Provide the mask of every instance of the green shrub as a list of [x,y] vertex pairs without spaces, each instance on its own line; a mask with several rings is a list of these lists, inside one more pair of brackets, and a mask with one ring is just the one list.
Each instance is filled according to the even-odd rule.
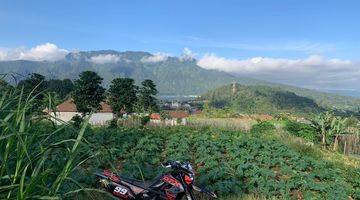
[[251,128],[250,132],[254,134],[254,133],[258,133],[261,134],[266,132],[271,131],[275,129],[275,127],[271,122],[267,121],[264,121],[260,122],[256,124],[254,124]]
[[145,116],[141,117],[141,125],[144,126],[150,121],[150,116]]
[[109,124],[109,128],[117,128],[118,126],[118,118],[115,118],[111,120]]
[[73,124],[74,127],[79,128],[81,125],[83,121],[83,118],[81,116],[77,115],[76,115],[74,116],[73,116],[71,120]]
[[285,126],[285,130],[287,131],[291,134],[298,137],[301,137],[307,140],[308,141],[314,142],[318,139],[316,130],[310,125],[293,121],[286,121]]

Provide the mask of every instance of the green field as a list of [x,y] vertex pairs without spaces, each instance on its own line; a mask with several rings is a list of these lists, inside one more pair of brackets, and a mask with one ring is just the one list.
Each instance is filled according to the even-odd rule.
[[106,168],[140,179],[150,179],[161,172],[160,163],[170,160],[189,161],[193,164],[197,174],[196,184],[204,185],[218,193],[221,199],[360,199],[360,162],[358,157],[345,156],[333,151],[323,150],[313,143],[314,137],[307,137],[315,132],[306,125],[290,124],[280,120],[261,122],[252,122],[248,131],[240,131],[241,127],[210,127],[206,125],[198,126],[156,127],[144,126],[126,127],[122,126],[115,128],[89,126],[87,119],[78,126],[73,122],[58,126],[36,110],[37,96],[24,96],[5,92],[0,100],[0,199],[105,199],[104,191],[99,188],[93,173]]
[[[247,133],[239,131],[231,131],[213,128],[192,128],[186,127],[164,128],[119,128],[115,129],[103,128],[88,128],[84,131],[84,135],[75,153],[68,152],[76,142],[78,130],[70,126],[60,129],[49,123],[40,122],[31,127],[30,133],[39,137],[39,141],[34,141],[33,148],[50,146],[61,143],[60,145],[48,152],[47,159],[43,165],[43,170],[51,168],[52,172],[42,179],[52,183],[68,162],[68,156],[73,158],[70,170],[57,191],[51,194],[58,197],[86,199],[90,197],[98,199],[97,190],[86,194],[86,188],[97,188],[92,172],[104,168],[111,168],[127,175],[139,178],[150,179],[160,172],[159,164],[167,160],[174,160],[191,161],[195,167],[198,176],[196,181],[201,185],[205,185],[219,194],[222,200],[226,197],[238,199],[252,197],[250,198],[309,199],[337,199],[360,198],[360,169],[354,167],[320,159],[315,153],[305,155],[298,151],[289,144],[282,143],[275,131],[267,131],[257,128],[257,132]],[[30,171],[24,171],[24,188],[29,189],[31,178]],[[30,190],[26,195],[45,195],[46,190]],[[33,189],[44,186],[45,182],[39,181]],[[15,194],[19,193],[21,188],[15,187],[10,190]],[[13,167],[15,163],[9,162],[6,167]],[[47,140],[39,145],[37,142],[43,141],[45,135]],[[1,194],[7,194],[8,191],[4,190]],[[1,146],[1,155],[5,146]],[[56,134],[48,134],[56,130]],[[15,151],[9,154],[15,156]]]

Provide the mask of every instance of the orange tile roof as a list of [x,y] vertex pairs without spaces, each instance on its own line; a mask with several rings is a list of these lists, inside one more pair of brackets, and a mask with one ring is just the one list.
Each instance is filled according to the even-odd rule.
[[184,111],[169,111],[169,115],[173,118],[185,118],[189,116],[188,112]]
[[150,116],[150,118],[156,120],[160,120],[161,118],[160,114],[156,113],[152,113]]
[[[69,99],[60,104],[56,107],[58,112],[77,112],[77,109],[75,104],[73,100],[74,99]],[[105,102],[101,102],[100,105],[101,105],[101,109],[97,112],[106,113],[112,113],[112,109],[111,109],[110,105],[109,105]]]

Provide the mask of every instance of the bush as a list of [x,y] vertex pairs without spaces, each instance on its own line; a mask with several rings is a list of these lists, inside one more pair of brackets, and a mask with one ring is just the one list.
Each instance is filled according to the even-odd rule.
[[115,118],[111,120],[109,124],[109,128],[117,128],[118,126],[118,118]]
[[150,121],[150,116],[145,116],[141,117],[141,125],[144,126]]
[[77,128],[79,128],[81,125],[83,121],[83,118],[81,116],[77,115],[76,115],[72,117],[71,121],[73,122],[73,126]]
[[254,134],[254,133],[258,133],[262,134],[266,132],[271,131],[275,129],[275,127],[271,122],[267,121],[264,121],[260,122],[256,124],[254,124],[251,128],[250,132]]
[[311,125],[297,122],[293,121],[287,121],[285,124],[285,130],[289,132],[291,134],[298,137],[301,137],[307,140],[308,141],[315,142],[317,139],[317,133],[316,131]]

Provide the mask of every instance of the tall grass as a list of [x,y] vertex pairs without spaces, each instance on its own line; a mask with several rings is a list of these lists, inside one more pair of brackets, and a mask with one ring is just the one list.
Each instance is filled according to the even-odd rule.
[[[61,199],[65,195],[73,192],[65,189],[68,184],[76,184],[76,181],[72,180],[69,175],[76,167],[83,163],[86,159],[80,160],[78,154],[79,145],[86,145],[82,142],[86,128],[88,124],[88,120],[85,121],[74,139],[69,139],[57,140],[53,138],[64,126],[57,127],[50,132],[43,133],[32,131],[33,125],[45,120],[40,113],[34,110],[33,105],[35,105],[36,97],[41,94],[34,94],[34,90],[28,94],[25,94],[23,89],[10,88],[0,91],[0,185],[0,199]],[[84,189],[79,186],[74,192]]]
[[232,130],[236,130],[249,131],[252,125],[256,123],[256,121],[251,119],[230,118],[205,118],[193,117],[188,119],[188,124],[189,126],[200,127],[207,127],[220,128],[224,128]]

